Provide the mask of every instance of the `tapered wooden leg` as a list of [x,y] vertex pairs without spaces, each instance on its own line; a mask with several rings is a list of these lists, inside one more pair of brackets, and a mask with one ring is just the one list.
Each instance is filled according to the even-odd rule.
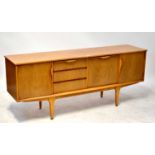
[[42,101],[39,101],[39,109],[42,109]]
[[49,98],[49,102],[50,114],[50,118],[53,119],[54,119],[54,106],[55,98]]
[[103,91],[100,92],[100,96],[102,99],[103,95]]
[[120,92],[120,87],[116,87],[118,88],[115,88],[115,106],[118,106],[119,104]]

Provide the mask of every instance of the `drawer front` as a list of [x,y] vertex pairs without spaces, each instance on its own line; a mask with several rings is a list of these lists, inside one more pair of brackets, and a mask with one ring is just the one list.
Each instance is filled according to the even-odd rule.
[[80,80],[68,81],[64,82],[54,83],[54,93],[60,93],[70,91],[82,89],[86,88],[86,79],[84,79]]
[[91,58],[88,59],[88,87],[102,86],[105,85],[117,83],[118,79],[118,69],[119,57],[116,55],[110,55],[112,56],[107,56]]
[[86,72],[87,74],[86,70],[87,71],[84,67],[84,69],[78,69],[72,70],[60,71],[54,72],[54,82],[58,82],[72,80],[84,78],[86,78]]
[[71,69],[78,68],[86,67],[86,59],[76,59],[72,60],[68,60],[58,61],[54,62],[54,71],[67,70]]

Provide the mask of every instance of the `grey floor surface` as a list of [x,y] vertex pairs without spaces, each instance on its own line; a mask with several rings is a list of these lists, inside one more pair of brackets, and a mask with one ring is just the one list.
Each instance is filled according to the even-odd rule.
[[65,98],[56,100],[55,105],[55,119],[50,121],[49,114],[49,108],[47,100],[43,102],[43,109],[39,110],[38,106],[38,102],[18,103],[4,90],[0,92],[0,122],[34,122],[38,123],[43,122],[48,122],[52,123],[57,122],[79,122],[81,123],[90,122],[94,123],[95,122],[101,123],[106,122],[106,123],[117,122],[126,122],[124,123],[131,122],[155,122],[155,88],[153,84],[144,82],[145,83],[140,83],[121,89],[120,104],[117,108],[114,105],[114,90],[106,91],[105,90],[103,98],[100,98],[99,92],[92,93],[88,94]]

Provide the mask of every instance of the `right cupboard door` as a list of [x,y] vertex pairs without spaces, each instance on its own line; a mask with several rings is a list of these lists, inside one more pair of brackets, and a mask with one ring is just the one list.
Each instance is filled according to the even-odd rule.
[[143,81],[144,79],[145,62],[145,52],[142,52],[138,53],[134,53],[126,54],[122,54],[120,57],[120,64],[121,62],[120,69],[120,77],[119,82],[121,83],[130,82]]

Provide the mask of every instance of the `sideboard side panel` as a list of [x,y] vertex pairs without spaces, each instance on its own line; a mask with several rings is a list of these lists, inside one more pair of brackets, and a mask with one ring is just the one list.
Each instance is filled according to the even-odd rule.
[[14,99],[17,99],[17,95],[16,82],[16,66],[8,60],[6,59],[5,58],[6,70],[6,76],[7,90],[11,95]]
[[19,100],[23,99],[39,97],[44,96],[51,95],[53,94],[52,73],[52,63],[50,62],[46,63],[37,63],[33,64],[19,65],[17,69],[17,73],[18,89],[18,94]]

